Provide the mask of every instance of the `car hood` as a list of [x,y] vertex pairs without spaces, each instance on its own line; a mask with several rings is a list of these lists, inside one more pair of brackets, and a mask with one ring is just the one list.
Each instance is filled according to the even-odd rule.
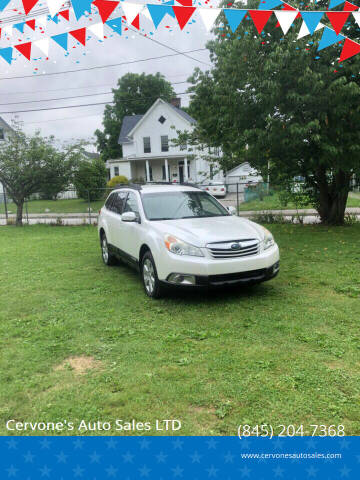
[[171,234],[184,241],[190,243],[195,246],[202,247],[209,243],[226,241],[239,240],[247,238],[256,238],[260,240],[264,240],[264,234],[262,228],[257,224],[249,220],[235,216],[225,216],[221,217],[193,218],[186,219],[157,221],[151,222],[156,230],[163,234]]

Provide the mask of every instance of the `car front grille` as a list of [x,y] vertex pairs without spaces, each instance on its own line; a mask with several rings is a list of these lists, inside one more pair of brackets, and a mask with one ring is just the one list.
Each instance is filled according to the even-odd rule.
[[215,259],[234,258],[257,255],[260,249],[260,244],[259,240],[255,239],[244,239],[240,240],[235,240],[223,242],[211,243],[207,245],[209,251],[211,256]]

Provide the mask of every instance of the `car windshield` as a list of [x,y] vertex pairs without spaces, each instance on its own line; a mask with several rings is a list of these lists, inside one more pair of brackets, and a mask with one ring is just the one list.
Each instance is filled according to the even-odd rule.
[[229,213],[217,200],[207,193],[202,191],[177,191],[175,192],[143,193],[142,196],[143,205],[146,216],[149,220],[171,220],[189,218],[198,218],[209,217],[228,216]]

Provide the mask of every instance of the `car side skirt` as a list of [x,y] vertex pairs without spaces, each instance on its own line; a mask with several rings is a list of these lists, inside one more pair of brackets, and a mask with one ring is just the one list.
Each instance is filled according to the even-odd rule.
[[139,260],[134,257],[130,255],[124,251],[115,246],[111,244],[108,244],[109,253],[110,253],[116,257],[120,260],[126,263],[133,268],[138,271],[140,271]]

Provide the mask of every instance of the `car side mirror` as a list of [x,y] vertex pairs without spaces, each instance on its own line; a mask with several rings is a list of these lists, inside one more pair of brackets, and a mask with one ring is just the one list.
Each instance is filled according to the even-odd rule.
[[121,220],[125,222],[135,222],[137,221],[137,217],[135,213],[136,212],[124,212],[121,216]]
[[236,215],[236,208],[233,206],[229,206],[227,207],[226,207],[228,211],[231,215]]

